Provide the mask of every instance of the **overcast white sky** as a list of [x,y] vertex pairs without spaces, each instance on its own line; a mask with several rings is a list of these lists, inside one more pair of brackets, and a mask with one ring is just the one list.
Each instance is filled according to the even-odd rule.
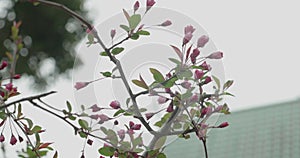
[[[159,0],[156,6],[175,10],[193,19],[205,28],[209,35],[216,45],[218,49],[222,50],[225,54],[223,62],[227,79],[232,79],[236,82],[230,91],[237,97],[228,100],[230,106],[233,111],[274,103],[296,99],[300,97],[300,92],[299,83],[300,79],[299,70],[300,65],[299,58],[300,25],[299,18],[300,13],[299,6],[299,2],[295,0],[277,1],[266,0],[262,1],[258,0],[247,1],[235,0],[218,1],[216,0],[205,1],[193,0],[177,1],[171,0]],[[47,129],[48,135],[45,139],[50,139],[57,143],[54,144],[61,152],[61,157],[78,157],[82,142],[69,135],[73,133],[72,129],[59,122],[55,118],[44,115],[37,111],[29,111],[32,113],[36,113],[37,121],[42,123]],[[122,8],[130,8],[134,2],[133,0],[89,0],[86,6],[91,8],[91,14],[96,20],[96,25],[116,14],[120,12]],[[63,80],[59,79],[56,85],[49,89],[59,91],[58,95],[49,97],[48,101],[59,107],[64,107],[66,99],[74,101],[73,92],[73,84],[68,80]],[[59,139],[49,136],[62,135]],[[25,92],[27,88],[20,87],[20,89]],[[93,151],[89,153],[93,156]]]

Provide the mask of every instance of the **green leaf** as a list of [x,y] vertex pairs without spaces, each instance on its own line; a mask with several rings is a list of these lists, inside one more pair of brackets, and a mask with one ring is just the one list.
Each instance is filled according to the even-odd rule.
[[122,52],[123,50],[124,52],[124,48],[120,47],[117,47],[115,48],[110,52],[114,55],[116,55]]
[[231,87],[234,81],[232,80],[228,80],[223,86],[223,90],[227,90],[230,86]]
[[37,132],[41,131],[42,127],[41,127],[37,125],[36,126],[35,125],[31,131],[33,133],[39,133]]
[[103,51],[105,52],[101,52],[100,55],[103,56],[108,56],[107,52]]
[[143,143],[142,137],[140,136],[136,138],[132,141],[133,147],[134,148],[139,145],[142,145]]
[[219,88],[220,90],[220,81],[217,77],[212,75],[213,80],[216,82],[218,90]]
[[72,115],[69,115],[68,118],[73,121],[76,120],[76,117]]
[[118,138],[117,135],[114,130],[109,129],[107,132],[107,138],[111,143],[112,145],[117,146],[118,142]]
[[146,89],[150,88],[143,82],[138,80],[132,80],[133,83],[138,86],[142,88]]
[[131,30],[135,29],[141,21],[141,15],[139,14],[135,14],[131,16],[129,20],[129,26]]
[[137,40],[139,38],[139,34],[137,33],[133,33],[135,34],[132,34],[130,38],[133,40]]
[[125,110],[121,109],[119,110],[118,111],[114,113],[113,117],[115,117],[119,115],[120,114],[125,112]]
[[157,156],[157,158],[167,158],[165,154],[163,153],[159,153]]
[[124,9],[123,8],[123,13],[129,23],[130,16],[126,10]]
[[87,134],[82,131],[80,131],[79,134],[81,138],[87,138]]
[[20,103],[18,105],[18,109],[17,118],[19,118],[23,115],[22,112],[22,107]]
[[82,111],[85,111],[85,107],[86,106],[82,105],[80,106]]
[[112,75],[112,73],[107,71],[108,72],[99,72],[105,77],[111,77]]
[[223,95],[227,95],[229,96],[236,97],[234,95],[228,92],[224,92]]
[[54,158],[58,158],[58,152],[56,151],[53,157]]
[[167,82],[163,83],[164,88],[169,88],[173,87],[175,83],[178,79],[177,77],[172,77],[174,78],[169,79]]
[[81,128],[88,130],[89,128],[88,122],[84,120],[80,119],[79,118],[78,122]]
[[154,80],[160,83],[164,81],[165,81],[164,76],[157,70],[153,68],[150,68],[150,72],[153,74],[153,78],[156,79]]
[[116,150],[112,147],[106,146],[101,148],[97,151],[102,155],[105,156],[113,156],[115,151]]
[[182,63],[178,60],[173,58],[168,58],[169,60],[177,65],[180,65]]
[[89,43],[92,43],[90,44],[94,43],[94,38],[93,34],[88,34],[87,38],[88,38]]
[[130,30],[130,28],[128,26],[124,25],[120,25],[121,28],[127,32],[131,31]]
[[147,36],[150,35],[150,32],[143,30],[141,30],[137,32],[139,35],[143,35]]
[[120,149],[120,150],[125,151],[129,151],[131,147],[131,143],[127,141],[123,141],[119,143],[121,144]]
[[67,107],[69,112],[73,111],[72,110],[72,106],[69,101],[66,101]]
[[167,138],[168,137],[164,136],[160,138],[159,139],[155,144],[154,149],[161,149],[159,148],[163,147],[164,143],[165,144]]

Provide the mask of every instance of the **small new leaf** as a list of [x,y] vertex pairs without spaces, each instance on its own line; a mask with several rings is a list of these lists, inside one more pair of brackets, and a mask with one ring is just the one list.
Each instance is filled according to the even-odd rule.
[[106,146],[101,148],[97,151],[102,155],[105,156],[113,156],[115,151],[116,150],[112,147]]
[[157,70],[153,68],[150,68],[150,72],[152,73],[153,77],[155,80],[156,81],[160,83],[164,81],[165,81],[164,76]]
[[131,16],[129,20],[129,26],[131,30],[134,30],[138,25],[141,21],[141,15],[139,14],[135,14]]
[[89,128],[88,122],[84,120],[80,119],[79,118],[78,122],[81,128],[88,130]]
[[124,48],[120,47],[117,47],[115,48],[110,52],[114,55],[116,55],[122,52],[123,50],[124,52]]
[[112,73],[107,71],[108,72],[99,72],[105,77],[111,77],[112,75]]
[[131,31],[130,30],[130,28],[128,26],[124,25],[120,25],[121,28],[127,32]]
[[141,30],[137,32],[139,35],[142,35],[147,36],[151,34],[149,32],[144,30]]

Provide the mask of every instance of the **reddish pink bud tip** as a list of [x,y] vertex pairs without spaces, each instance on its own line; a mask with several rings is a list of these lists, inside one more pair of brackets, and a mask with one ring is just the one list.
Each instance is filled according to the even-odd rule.
[[209,37],[205,35],[201,36],[198,40],[197,45],[197,47],[202,47],[203,48],[209,40]]
[[196,62],[197,57],[200,55],[200,52],[198,48],[196,48],[196,50],[195,48],[190,56],[191,61],[194,65]]
[[18,136],[19,140],[19,142],[23,142],[24,139],[20,136]]
[[13,145],[15,145],[17,142],[17,140],[15,136],[13,135],[12,135],[10,140],[10,144]]
[[153,0],[147,0],[146,4],[147,8],[147,12],[151,7],[153,7],[156,2]]
[[164,27],[172,25],[172,22],[170,20],[166,20],[166,21],[159,25]]
[[16,79],[20,79],[21,77],[21,75],[19,74],[15,74],[13,78]]
[[117,101],[112,101],[110,104],[110,106],[114,109],[119,109],[120,107],[120,103]]
[[197,80],[202,78],[204,76],[204,72],[200,70],[196,70],[194,74],[194,78]]
[[173,106],[173,104],[170,104],[167,108],[167,110],[166,111],[170,113],[174,111]]
[[124,139],[125,137],[125,130],[121,129],[122,130],[117,131],[117,133],[120,139]]
[[0,66],[0,70],[4,69],[6,66],[7,68],[8,62],[6,61],[2,61],[1,65]]
[[87,144],[89,144],[91,146],[93,144],[93,140],[89,139],[87,140]]
[[134,5],[134,12],[135,12],[139,9],[140,5],[139,1],[136,1]]
[[205,62],[207,61],[205,61],[200,65],[203,69],[204,70],[211,70],[211,66],[210,65]]
[[110,33],[111,38],[113,39],[114,38],[116,34],[116,30],[114,29],[112,29]]
[[222,123],[217,127],[220,128],[224,128],[230,125],[229,124],[228,122],[224,122]]
[[193,34],[192,33],[196,30],[195,29],[192,25],[189,25],[185,27],[184,31],[185,35],[189,33]]
[[155,113],[146,113],[145,115],[147,120],[148,120],[153,117]]
[[90,83],[88,82],[76,82],[75,86],[73,87],[77,89],[75,90],[77,90],[81,89],[85,87]]
[[223,58],[223,52],[217,51],[219,52],[215,52],[211,54],[208,56],[206,57],[209,59],[219,59]]
[[92,109],[92,112],[97,112],[103,109],[99,107],[98,108],[97,104],[95,104],[89,108]]
[[161,104],[162,104],[166,103],[168,99],[164,97],[160,96],[158,99],[158,103]]
[[4,142],[5,140],[5,138],[3,134],[1,132],[0,138],[0,142]]
[[207,76],[204,81],[204,84],[207,84],[211,82],[212,81],[211,77]]
[[192,39],[193,35],[190,31],[189,33],[185,34],[184,38],[183,39],[183,45],[185,45]]

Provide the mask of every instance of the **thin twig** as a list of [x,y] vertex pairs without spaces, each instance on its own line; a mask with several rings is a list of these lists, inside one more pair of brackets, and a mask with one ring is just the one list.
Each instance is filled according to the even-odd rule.
[[30,100],[33,100],[42,98],[52,94],[57,93],[56,91],[52,91],[38,95],[24,98],[17,100],[7,104],[5,104],[2,106],[0,106],[0,110],[5,109],[3,108],[7,108],[12,105],[23,102]]

